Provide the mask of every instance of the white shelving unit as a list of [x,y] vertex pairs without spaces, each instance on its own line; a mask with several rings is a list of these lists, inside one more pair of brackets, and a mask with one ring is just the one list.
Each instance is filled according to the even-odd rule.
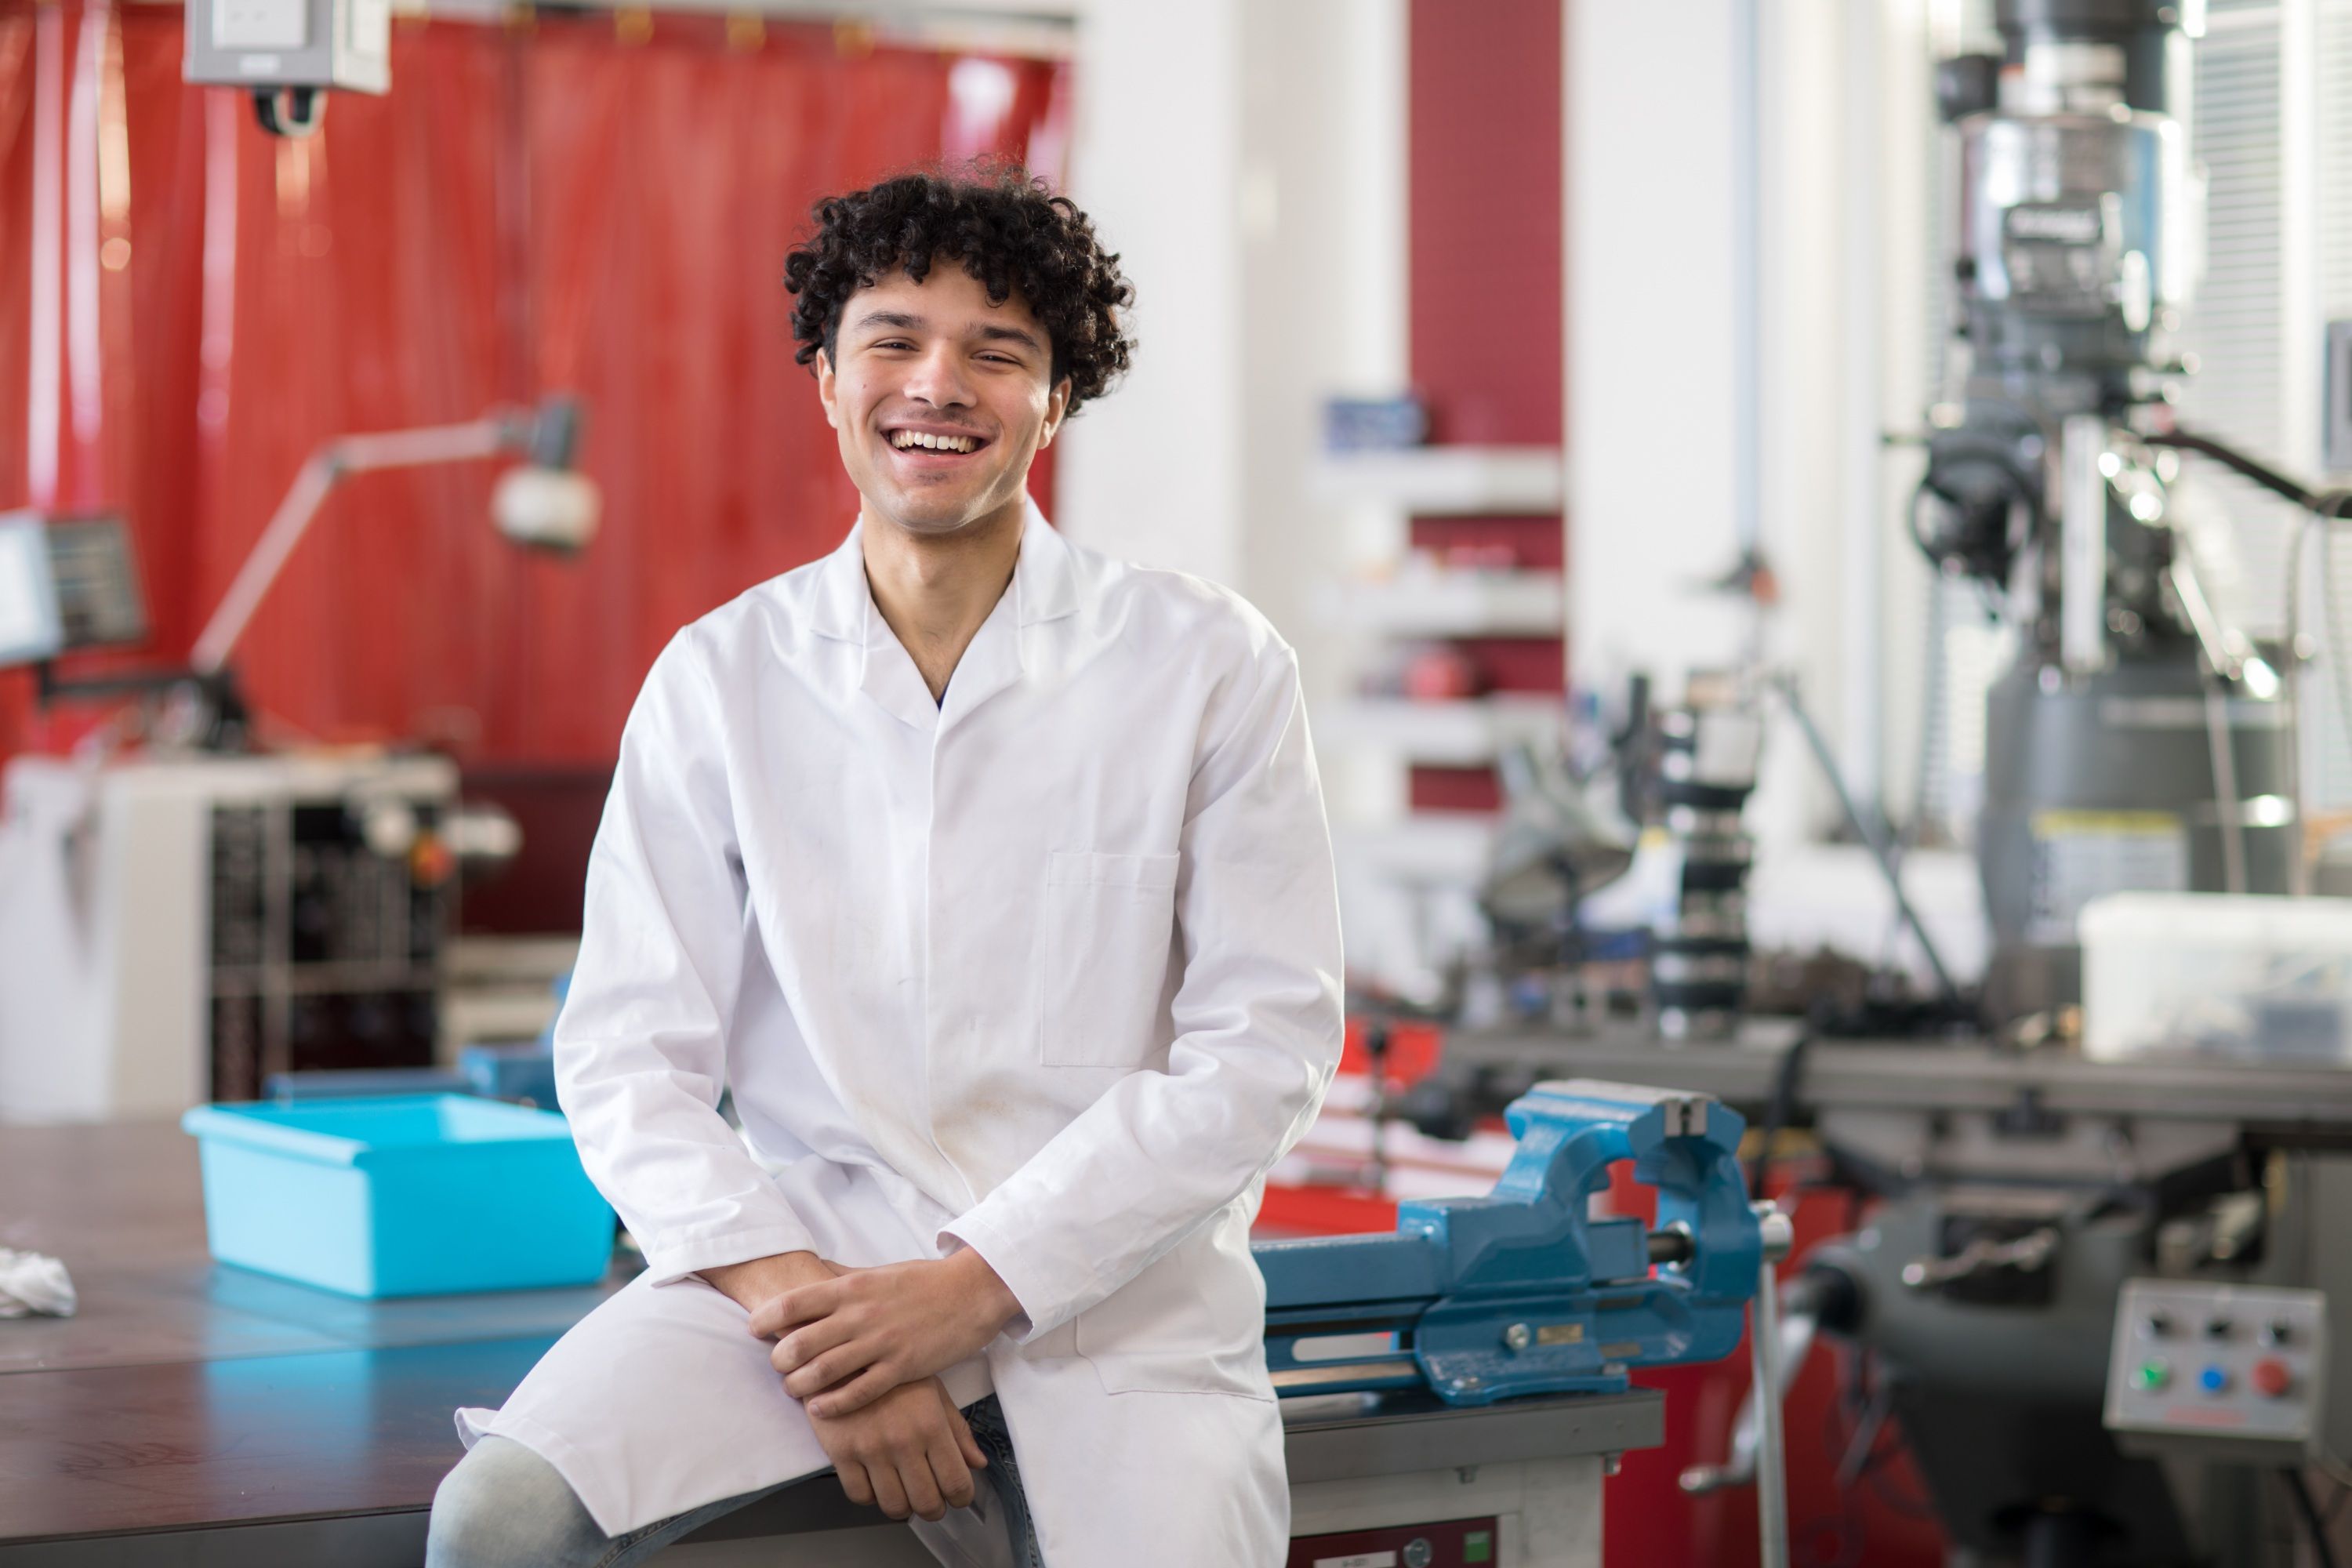
[[1556,696],[1505,693],[1455,700],[1419,701],[1400,698],[1360,698],[1333,706],[1325,722],[1325,738],[1335,743],[1385,752],[1408,763],[1442,766],[1474,766],[1494,762],[1507,746],[1523,742],[1545,742],[1559,734],[1563,721],[1562,702]]
[[1325,611],[1332,620],[1385,636],[1402,637],[1544,637],[1559,635],[1565,615],[1565,584],[1559,573],[1528,571],[1404,570],[1386,578],[1334,584],[1325,597]]
[[[1410,770],[1418,767],[1473,769],[1492,764],[1514,744],[1555,742],[1566,726],[1564,698],[1555,693],[1500,692],[1456,700],[1416,701],[1399,696],[1358,695],[1317,708],[1316,742],[1340,758],[1360,813],[1334,826],[1353,963],[1406,994],[1439,994],[1450,958],[1482,942],[1486,925],[1475,898],[1489,862],[1497,819],[1488,811],[1413,808]],[[1565,510],[1565,456],[1559,447],[1440,447],[1330,452],[1314,458],[1309,484],[1319,500],[1352,509],[1368,526],[1378,513],[1389,558],[1386,570],[1335,582],[1319,596],[1319,608],[1358,637],[1384,683],[1412,643],[1560,637],[1566,623],[1565,574],[1556,567],[1486,565],[1486,529],[1472,529],[1450,561],[1444,547],[1413,551],[1409,519],[1549,517]]]
[[1561,510],[1565,501],[1566,476],[1562,451],[1556,447],[1434,446],[1395,449],[1368,449],[1323,454],[1313,469],[1313,487],[1318,499],[1336,504],[1375,504],[1415,515],[1539,514]]

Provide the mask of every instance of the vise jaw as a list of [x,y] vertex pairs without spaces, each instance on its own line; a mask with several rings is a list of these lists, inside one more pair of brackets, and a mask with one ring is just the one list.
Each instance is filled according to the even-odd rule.
[[[1541,1083],[1506,1110],[1517,1148],[1487,1195],[1403,1203],[1394,1234],[1262,1243],[1254,1249],[1267,1288],[1267,1363],[1278,1393],[1295,1394],[1424,1386],[1452,1405],[1476,1405],[1522,1394],[1622,1391],[1630,1367],[1715,1360],[1737,1348],[1759,1276],[1762,1240],[1736,1153],[1745,1124],[1738,1115],[1706,1095],[1583,1080]],[[1658,1229],[1632,1218],[1591,1218],[1591,1199],[1608,1186],[1612,1166],[1624,1160],[1656,1195]]]

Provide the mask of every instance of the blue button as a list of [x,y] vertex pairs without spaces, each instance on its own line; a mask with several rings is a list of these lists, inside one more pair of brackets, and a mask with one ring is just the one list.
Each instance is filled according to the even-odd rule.
[[2226,1369],[2218,1365],[2207,1365],[2200,1373],[2200,1384],[2203,1390],[2210,1394],[2220,1394],[2225,1392],[2230,1384],[2230,1375]]

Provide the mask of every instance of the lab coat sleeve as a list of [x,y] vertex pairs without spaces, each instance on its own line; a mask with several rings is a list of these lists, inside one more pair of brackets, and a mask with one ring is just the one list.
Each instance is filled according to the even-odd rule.
[[616,773],[589,862],[581,952],[553,1037],[558,1092],[588,1173],[643,1248],[656,1283],[671,1283],[701,1269],[814,1247],[810,1232],[717,1110],[726,1080],[726,1040],[745,965],[763,962],[747,897],[722,748],[723,720],[713,680],[688,628],[658,658],[625,725]]
[[1175,1033],[1165,1069],[1128,1074],[1011,1176],[940,1232],[940,1246],[971,1245],[1005,1281],[1023,1310],[1005,1331],[1019,1342],[1035,1339],[1106,1298],[1256,1184],[1314,1120],[1340,1054],[1343,1023],[1335,869],[1296,667],[1291,651],[1259,623],[1254,658],[1204,720],[1181,845],[1177,907],[1183,972],[1171,1005]]

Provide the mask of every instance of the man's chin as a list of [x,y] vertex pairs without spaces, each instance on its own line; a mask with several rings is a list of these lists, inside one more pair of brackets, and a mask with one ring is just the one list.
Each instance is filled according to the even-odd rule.
[[989,521],[1000,509],[996,506],[968,500],[950,502],[943,498],[898,498],[889,504],[871,509],[906,532],[920,537],[947,537],[971,530]]

